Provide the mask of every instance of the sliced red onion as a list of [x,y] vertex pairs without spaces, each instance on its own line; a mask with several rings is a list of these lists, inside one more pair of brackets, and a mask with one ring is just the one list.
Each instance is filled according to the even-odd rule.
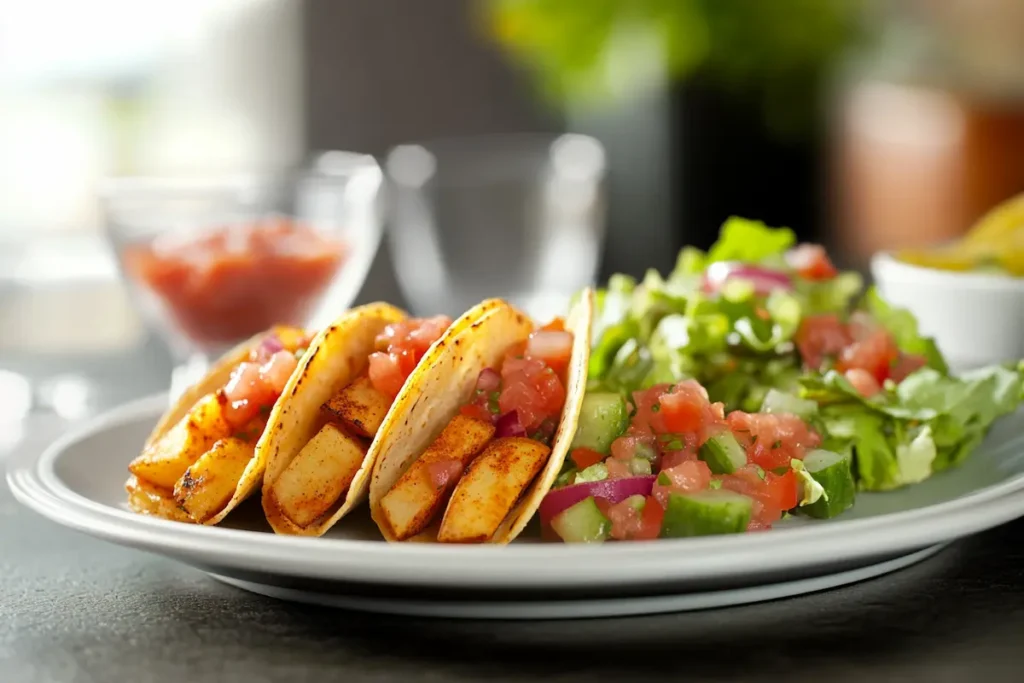
[[526,435],[526,431],[520,422],[517,411],[513,410],[501,416],[498,420],[495,434],[497,438],[510,437],[521,437]]
[[270,356],[279,351],[285,350],[283,344],[276,334],[271,334],[263,338],[260,345],[261,350],[265,352]]
[[718,262],[710,265],[704,274],[704,290],[710,293],[720,291],[727,281],[734,279],[741,279],[752,283],[757,294],[767,294],[776,289],[791,290],[793,285],[792,280],[789,275],[781,271],[744,264],[740,262]]
[[633,495],[650,495],[657,476],[651,475],[577,484],[549,491],[541,503],[539,510],[542,525],[547,526],[553,518],[573,505],[589,497],[602,498],[613,504],[620,502]]
[[500,389],[502,379],[498,372],[491,368],[486,368],[479,373],[476,389],[489,393]]

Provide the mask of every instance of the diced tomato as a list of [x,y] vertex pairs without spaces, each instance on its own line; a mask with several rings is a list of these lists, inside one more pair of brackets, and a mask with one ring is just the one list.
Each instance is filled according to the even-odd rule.
[[525,354],[526,358],[539,360],[543,362],[561,376],[568,367],[571,358],[573,345],[573,337],[571,333],[563,331],[541,330],[532,333],[528,339]]
[[494,422],[495,416],[485,408],[476,403],[468,403],[460,407],[460,413],[465,416],[488,422]]
[[788,470],[782,475],[772,472],[767,472],[765,480],[766,498],[772,501],[775,506],[782,511],[787,511],[796,507],[798,502],[798,482],[796,474],[792,470]]
[[630,499],[625,499],[608,508],[606,515],[612,523],[610,535],[614,540],[630,540],[636,537],[642,526],[641,513],[634,508]]
[[799,245],[787,253],[787,260],[789,264],[802,278],[816,281],[832,279],[838,272],[828,256],[826,250],[821,245],[804,243]]
[[668,503],[668,498],[671,493],[694,493],[707,488],[712,478],[711,472],[706,463],[698,460],[690,460],[673,467],[661,470],[661,474],[667,475],[671,483],[667,485],[655,482],[652,493],[665,508]]
[[542,327],[541,330],[548,331],[565,331],[564,319],[560,317],[556,317]]
[[629,429],[625,435],[619,437],[612,442],[611,447],[611,453],[613,457],[624,461],[628,461],[640,454],[649,453],[656,450],[656,438],[651,432],[640,432]]
[[458,478],[462,472],[462,464],[459,460],[451,459],[443,459],[430,462],[427,466],[427,470],[432,484],[438,490],[443,489]]
[[733,411],[727,418],[728,425],[739,442],[744,448],[750,461],[765,469],[788,468],[792,459],[803,459],[807,451],[818,446],[821,440],[819,435],[797,416],[789,414],[771,414],[757,413],[751,414],[740,411]]
[[900,356],[891,367],[889,375],[892,380],[897,383],[901,382],[909,375],[927,365],[927,359],[922,355],[900,353]]
[[891,334],[883,328],[879,328],[866,337],[847,346],[840,353],[836,367],[841,372],[856,368],[868,371],[879,384],[889,377],[890,367],[899,358],[899,350]]
[[528,432],[532,432],[547,420],[551,419],[557,422],[566,398],[564,385],[553,370],[537,359],[523,359],[507,357],[501,371],[503,386],[499,400],[500,413],[504,414],[516,410],[521,423]]
[[819,369],[826,358],[836,355],[852,342],[848,331],[839,318],[832,313],[805,317],[795,336],[795,342],[805,365],[810,368]]
[[659,384],[648,389],[634,392],[632,396],[636,410],[631,422],[630,431],[637,433],[665,433],[665,428],[661,413],[660,397],[672,386],[668,384]]
[[620,479],[629,478],[634,476],[626,462],[613,458],[608,458],[605,462],[608,472],[608,479]]
[[402,362],[407,356],[383,352],[375,352],[370,355],[368,373],[372,386],[383,394],[392,398],[396,397],[401,390],[407,377],[404,371]]
[[754,502],[749,530],[769,528],[780,519],[783,512],[797,506],[797,483],[796,476],[791,470],[780,476],[772,472],[764,472],[751,465],[737,470],[734,474],[717,477],[722,483],[722,488],[751,497]]
[[451,319],[445,316],[437,316],[432,318],[420,319],[409,319],[387,325],[375,340],[377,351],[369,356],[369,373],[370,381],[377,390],[393,399],[400,391],[402,387],[432,343],[438,339],[451,324]]
[[258,415],[261,409],[273,404],[279,395],[265,380],[259,365],[243,361],[234,371],[224,389],[227,402],[224,408],[224,419],[234,428],[240,428]]
[[570,457],[577,468],[582,470],[590,466],[603,461],[606,456],[596,451],[586,448],[576,448],[571,452]]
[[676,450],[668,450],[664,452],[661,457],[660,464],[660,469],[669,469],[674,468],[686,462],[697,460],[697,452],[698,446],[695,439],[691,437],[690,442],[683,442],[683,448]]
[[881,391],[881,385],[869,371],[859,368],[853,368],[846,371],[844,375],[858,393],[865,397],[872,397]]
[[666,433],[697,435],[697,445],[703,444],[709,437],[724,430],[724,406],[720,403],[712,404],[709,400],[706,390],[694,380],[684,380],[661,395],[657,412],[661,419],[661,423]]
[[688,493],[706,489],[711,481],[711,471],[706,463],[698,460],[685,462],[673,468],[663,469],[662,473],[667,475],[675,488]]
[[641,516],[641,522],[640,527],[635,536],[635,540],[652,540],[659,537],[665,510],[657,499],[652,495],[646,497],[644,507]]

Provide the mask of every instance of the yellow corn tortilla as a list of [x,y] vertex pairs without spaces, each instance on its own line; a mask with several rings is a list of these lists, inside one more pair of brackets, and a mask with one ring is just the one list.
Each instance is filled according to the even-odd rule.
[[[489,300],[470,310],[460,320],[464,324],[457,329],[455,325],[430,350],[394,402],[371,449],[371,460],[375,460],[369,491],[371,514],[387,541],[396,541],[381,513],[380,501],[471,397],[481,370],[498,365],[509,347],[526,339],[535,327],[528,317],[504,301]],[[566,389],[566,400],[546,465],[517,504],[512,509],[489,542],[503,544],[515,539],[527,525],[560,472],[574,435],[585,393],[594,302],[592,290],[587,289],[567,318],[566,329],[573,334],[574,342]],[[435,543],[438,528],[437,522],[409,541]]]
[[297,525],[281,512],[271,492],[271,486],[305,445],[316,435],[325,422],[320,407],[339,391],[353,382],[367,369],[369,356],[375,349],[375,338],[389,324],[401,321],[407,317],[404,311],[385,303],[372,303],[350,310],[318,334],[311,344],[270,415],[268,426],[257,448],[266,464],[263,482],[262,505],[268,521],[275,532],[281,534],[316,536],[322,535],[364,498],[373,455],[371,448],[344,497],[317,522],[307,527]]
[[[144,449],[150,447],[191,411],[202,398],[224,387],[230,379],[232,373],[237,366],[248,359],[250,352],[268,336],[294,331],[296,328],[278,326],[258,334],[234,347],[223,355],[208,372],[205,377],[183,391],[174,404],[160,419],[145,442]],[[162,510],[159,516],[176,521],[194,523],[184,511],[179,510],[173,498],[166,496],[164,490],[137,479],[136,475],[131,475],[124,486],[129,494],[129,507],[139,513],[147,514],[155,506]],[[216,525],[239,504],[255,492],[261,483],[266,461],[265,449],[261,448],[266,436],[266,428],[256,446],[254,456],[246,467],[231,499],[218,514],[205,521],[203,525]],[[280,403],[280,398],[271,413],[271,418]]]

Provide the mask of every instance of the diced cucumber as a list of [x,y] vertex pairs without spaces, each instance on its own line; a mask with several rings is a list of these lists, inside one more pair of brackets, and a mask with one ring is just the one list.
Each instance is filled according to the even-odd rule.
[[616,393],[588,392],[584,398],[576,432],[570,448],[587,448],[605,454],[609,453],[612,442],[625,431],[628,425],[629,416],[625,400],[622,396]]
[[714,474],[731,474],[747,464],[747,455],[732,433],[724,432],[708,439],[700,448],[699,457],[706,462]]
[[646,498],[642,495],[637,494],[633,495],[626,499],[630,506],[638,512],[642,512],[643,509],[646,503]]
[[840,454],[819,449],[811,452],[804,458],[803,462],[807,472],[823,487],[824,493],[815,503],[798,508],[803,512],[815,518],[831,518],[841,513],[853,505],[856,491],[849,458]]
[[629,463],[629,467],[631,474],[638,476],[652,475],[652,466],[650,461],[639,457],[633,457]]
[[672,538],[745,532],[750,519],[753,507],[753,500],[746,496],[726,490],[720,489],[703,491],[690,494],[670,494],[661,529],[661,538]]
[[637,442],[634,449],[633,456],[635,458],[640,458],[653,463],[659,455],[657,450],[653,445],[641,442]]
[[565,543],[602,543],[608,538],[611,528],[611,522],[599,509],[593,497],[588,497],[563,511],[554,517],[551,522],[552,528]]
[[573,483],[577,484],[582,483],[603,481],[608,478],[608,471],[607,466],[602,462],[598,462],[576,473],[575,478]]
[[776,389],[770,389],[764,399],[761,406],[761,412],[772,414],[786,413],[795,415],[805,420],[817,414],[817,405],[814,401],[803,399],[791,394],[780,391]]

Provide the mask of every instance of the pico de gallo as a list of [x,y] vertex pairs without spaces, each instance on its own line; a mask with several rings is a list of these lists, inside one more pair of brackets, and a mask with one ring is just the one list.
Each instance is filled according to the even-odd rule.
[[531,334],[526,342],[515,345],[507,351],[499,368],[486,368],[479,374],[473,396],[460,410],[461,414],[494,423],[496,429],[495,437],[525,436],[549,445],[556,429],[566,398],[566,375],[572,353],[573,335],[564,329],[564,321],[559,318]]
[[225,399],[222,409],[223,418],[234,431],[250,440],[261,433],[263,425],[274,404],[280,396],[312,339],[304,332],[296,328],[278,328],[273,332],[269,333],[251,350],[247,359],[236,366],[222,391]]
[[[599,292],[585,404],[602,396],[634,398],[653,388],[692,379],[705,389],[710,405],[722,404],[727,426],[743,420],[759,423],[766,415],[792,414],[809,426],[820,440],[815,448],[850,460],[858,489],[880,491],[913,484],[963,461],[984,438],[994,419],[1014,411],[1022,400],[1022,364],[1004,364],[953,377],[933,340],[921,334],[912,314],[887,304],[873,287],[866,288],[859,273],[838,269],[822,245],[798,244],[792,231],[733,216],[723,225],[718,241],[707,251],[684,247],[668,278],[651,269],[641,281],[615,274]],[[605,469],[621,473],[623,465],[644,468],[638,461],[609,461],[611,441],[601,452]],[[748,459],[769,473],[773,471],[748,453]],[[590,429],[582,418],[576,438]],[[732,433],[747,451],[740,430]],[[762,522],[767,519],[753,513],[750,519]]]
[[588,393],[577,435],[562,475],[539,509],[545,535],[569,542],[597,542],[682,537],[769,529],[786,513],[803,505],[811,516],[830,517],[853,504],[854,485],[848,458],[818,449],[822,437],[800,417],[789,413],[726,413],[723,403],[711,402],[705,389],[693,379],[671,385],[663,384],[633,393],[631,417],[627,413],[627,402],[617,394]]
[[451,317],[440,315],[429,318],[417,319],[409,319],[387,325],[375,340],[376,351],[370,355],[368,372],[370,381],[375,389],[393,400],[397,395],[430,346],[452,325]]

